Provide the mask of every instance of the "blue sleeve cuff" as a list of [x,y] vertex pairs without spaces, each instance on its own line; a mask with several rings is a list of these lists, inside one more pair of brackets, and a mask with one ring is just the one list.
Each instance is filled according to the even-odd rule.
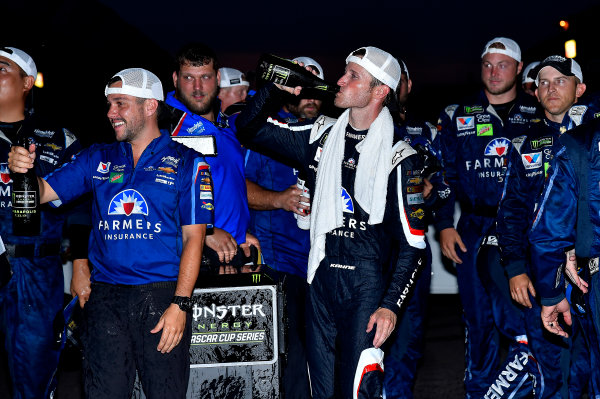
[[552,306],[557,304],[566,298],[564,292],[563,292],[558,295],[558,296],[551,298],[541,298],[540,301],[543,306]]

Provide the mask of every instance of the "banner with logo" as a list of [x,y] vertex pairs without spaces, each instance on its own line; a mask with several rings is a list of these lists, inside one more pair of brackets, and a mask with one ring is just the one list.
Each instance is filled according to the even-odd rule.
[[277,309],[276,290],[274,286],[238,287],[203,289],[196,289],[193,296],[194,302],[192,313],[192,332],[190,352],[191,367],[208,367],[256,364],[274,364],[278,358]]

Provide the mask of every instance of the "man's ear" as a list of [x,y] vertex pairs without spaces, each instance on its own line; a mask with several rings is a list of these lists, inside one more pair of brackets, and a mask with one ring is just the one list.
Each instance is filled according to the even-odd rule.
[[145,112],[147,116],[150,116],[156,113],[158,109],[158,101],[155,99],[146,99],[145,103],[144,101],[144,106]]

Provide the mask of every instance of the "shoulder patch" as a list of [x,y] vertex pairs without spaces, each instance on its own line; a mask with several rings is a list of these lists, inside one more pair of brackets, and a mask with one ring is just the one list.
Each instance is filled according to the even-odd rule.
[[576,125],[580,125],[582,121],[583,117],[586,112],[588,108],[587,106],[583,105],[574,105],[569,109],[568,114],[571,119]]
[[392,169],[398,165],[401,161],[411,155],[417,154],[416,150],[415,150],[406,142],[401,140],[394,145],[392,149]]
[[326,115],[320,115],[314,123],[311,130],[309,143],[311,144],[320,138],[323,133],[330,127],[334,125],[337,119],[325,116]]
[[520,136],[513,139],[512,142],[513,147],[517,150],[520,155],[521,153],[521,148],[527,136],[523,135],[524,136]]
[[450,119],[453,117],[454,113],[458,107],[458,104],[451,104],[453,105],[448,105],[444,110]]
[[77,140],[76,136],[66,128],[63,128],[63,130],[65,137],[65,147],[67,148]]

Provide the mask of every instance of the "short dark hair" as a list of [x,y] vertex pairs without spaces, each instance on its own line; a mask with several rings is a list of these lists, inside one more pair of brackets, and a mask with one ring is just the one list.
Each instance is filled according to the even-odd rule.
[[219,67],[216,54],[210,47],[198,42],[190,43],[181,48],[176,54],[174,66],[174,71],[178,74],[181,67],[186,64],[194,66],[201,66],[209,64],[212,60],[215,71],[218,71]]

